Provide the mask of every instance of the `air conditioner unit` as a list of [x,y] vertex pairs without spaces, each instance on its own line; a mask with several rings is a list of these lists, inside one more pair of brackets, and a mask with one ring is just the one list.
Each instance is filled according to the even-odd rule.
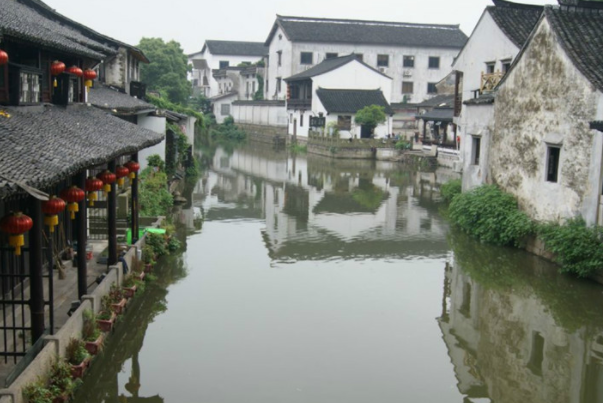
[[406,77],[411,77],[412,75],[412,70],[404,70],[403,72],[403,76]]
[[389,70],[385,67],[379,67],[379,71],[384,74],[387,74],[387,70]]

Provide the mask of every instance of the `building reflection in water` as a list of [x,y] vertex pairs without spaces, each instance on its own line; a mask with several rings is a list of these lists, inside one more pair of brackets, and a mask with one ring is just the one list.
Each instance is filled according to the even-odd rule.
[[385,256],[443,256],[448,249],[445,237],[448,225],[436,215],[439,184],[448,180],[452,172],[440,171],[429,173],[401,171],[398,163],[360,160],[332,160],[327,158],[307,156],[294,156],[263,149],[237,149],[230,155],[218,148],[214,156],[211,169],[193,194],[193,206],[201,207],[209,220],[252,218],[265,220],[264,240],[272,259],[286,261],[290,259],[301,260],[337,257],[348,258],[381,258]]
[[455,258],[446,266],[442,314],[438,320],[458,382],[457,386],[468,402],[514,403],[518,402],[545,403],[594,403],[603,401],[603,319],[594,307],[603,305],[603,296],[599,285],[560,276],[556,272],[556,267],[538,258],[519,251],[480,245],[461,234],[452,233],[451,240]]

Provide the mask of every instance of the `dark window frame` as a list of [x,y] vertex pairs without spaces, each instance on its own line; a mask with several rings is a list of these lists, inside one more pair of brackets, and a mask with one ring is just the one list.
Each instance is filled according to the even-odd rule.
[[546,164],[546,181],[553,183],[558,183],[559,181],[560,156],[561,150],[561,146],[557,145],[547,145]]
[[389,66],[389,54],[378,54],[377,57],[377,67],[381,67],[388,68]]
[[428,68],[431,69],[440,69],[440,57],[438,56],[429,56],[428,63]]
[[300,64],[303,65],[312,65],[313,63],[313,52],[300,52]]
[[222,60],[220,61],[219,62],[219,69],[224,69],[231,66],[229,66],[229,61],[226,61]]
[[[413,94],[414,92],[414,82],[412,81],[402,81],[402,86],[401,91],[402,89],[402,94]],[[406,91],[405,90],[405,85],[410,85],[410,91],[408,91],[408,87]]]
[[327,52],[325,55],[325,60],[327,59],[336,58],[338,57],[338,53],[331,52]]
[[427,85],[427,94],[437,94],[437,89],[436,84],[438,83],[432,82],[428,82]]
[[471,161],[472,165],[479,165],[480,163],[481,151],[481,137],[477,136],[472,136],[472,154]]
[[403,67],[406,68],[414,68],[415,66],[415,56],[413,55],[403,55]]
[[337,126],[338,130],[345,130],[350,131],[351,129],[352,116],[350,115],[338,115]]

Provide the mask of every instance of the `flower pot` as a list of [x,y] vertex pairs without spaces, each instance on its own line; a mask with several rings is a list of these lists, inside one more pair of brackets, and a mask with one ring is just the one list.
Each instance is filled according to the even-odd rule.
[[94,341],[86,341],[85,346],[86,350],[92,355],[96,355],[99,352],[103,342],[104,337],[105,336],[101,333],[98,338]]
[[136,284],[131,287],[123,287],[124,295],[127,298],[131,298],[135,295],[137,288]]
[[114,312],[118,315],[122,314],[125,310],[125,306],[127,302],[127,301],[124,297],[120,302],[112,304],[111,304],[113,311]]
[[144,265],[146,266],[145,267],[144,272],[147,273],[151,273],[153,268],[153,264],[152,263],[148,263]]
[[115,319],[116,314],[112,312],[111,314],[111,318],[109,319],[97,319],[97,323],[99,327],[99,329],[103,332],[110,332],[112,329]]
[[63,403],[68,401],[69,395],[65,393],[59,396],[54,397],[52,401],[54,403]]
[[83,375],[85,371],[89,364],[90,359],[89,357],[77,365],[71,364],[71,374],[74,379],[83,377]]
[[136,273],[135,276],[139,279],[137,280],[143,281],[145,277],[146,273],[143,271],[144,272]]

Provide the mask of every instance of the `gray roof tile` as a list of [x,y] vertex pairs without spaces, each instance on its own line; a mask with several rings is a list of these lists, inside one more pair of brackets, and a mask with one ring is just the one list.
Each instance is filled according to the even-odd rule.
[[207,47],[212,55],[252,56],[261,57],[268,53],[268,50],[262,42],[227,41],[218,40],[206,40],[204,48]]
[[[303,80],[329,72],[338,68],[352,61],[357,60],[357,56],[354,54],[350,54],[350,55],[327,59],[316,65],[302,72],[289,77],[284,79],[287,81],[292,81]],[[359,60],[357,61],[362,64],[368,68],[384,76],[389,77],[363,62]]]
[[493,0],[495,6],[490,6],[486,8],[496,23],[507,37],[519,48],[523,46],[540,17],[544,8],[543,6],[514,3],[506,0]]
[[152,109],[156,109],[155,106],[126,94],[105,86],[102,85],[102,84],[90,89],[88,97],[88,102],[97,107],[111,110],[115,109],[119,112],[133,112]]
[[[130,123],[94,107],[81,104],[64,107],[45,105],[34,107],[10,107],[2,109],[10,114],[9,118],[0,116],[0,170],[3,178],[18,181],[42,190],[72,175],[85,168],[104,163],[121,155],[133,153],[163,141],[164,134],[151,131]],[[0,199],[20,192],[18,188],[5,180],[0,188]]]
[[267,46],[274,35],[277,26],[281,26],[288,38],[294,42],[345,43],[398,46],[450,48],[460,49],[465,44],[467,37],[460,29],[458,25],[422,24],[353,20],[279,16],[266,42]]
[[366,106],[375,105],[381,106],[385,108],[385,113],[392,116],[394,113],[384,96],[381,90],[377,89],[376,90],[332,89],[326,89],[320,88],[315,92],[328,113],[349,113],[353,114]]

